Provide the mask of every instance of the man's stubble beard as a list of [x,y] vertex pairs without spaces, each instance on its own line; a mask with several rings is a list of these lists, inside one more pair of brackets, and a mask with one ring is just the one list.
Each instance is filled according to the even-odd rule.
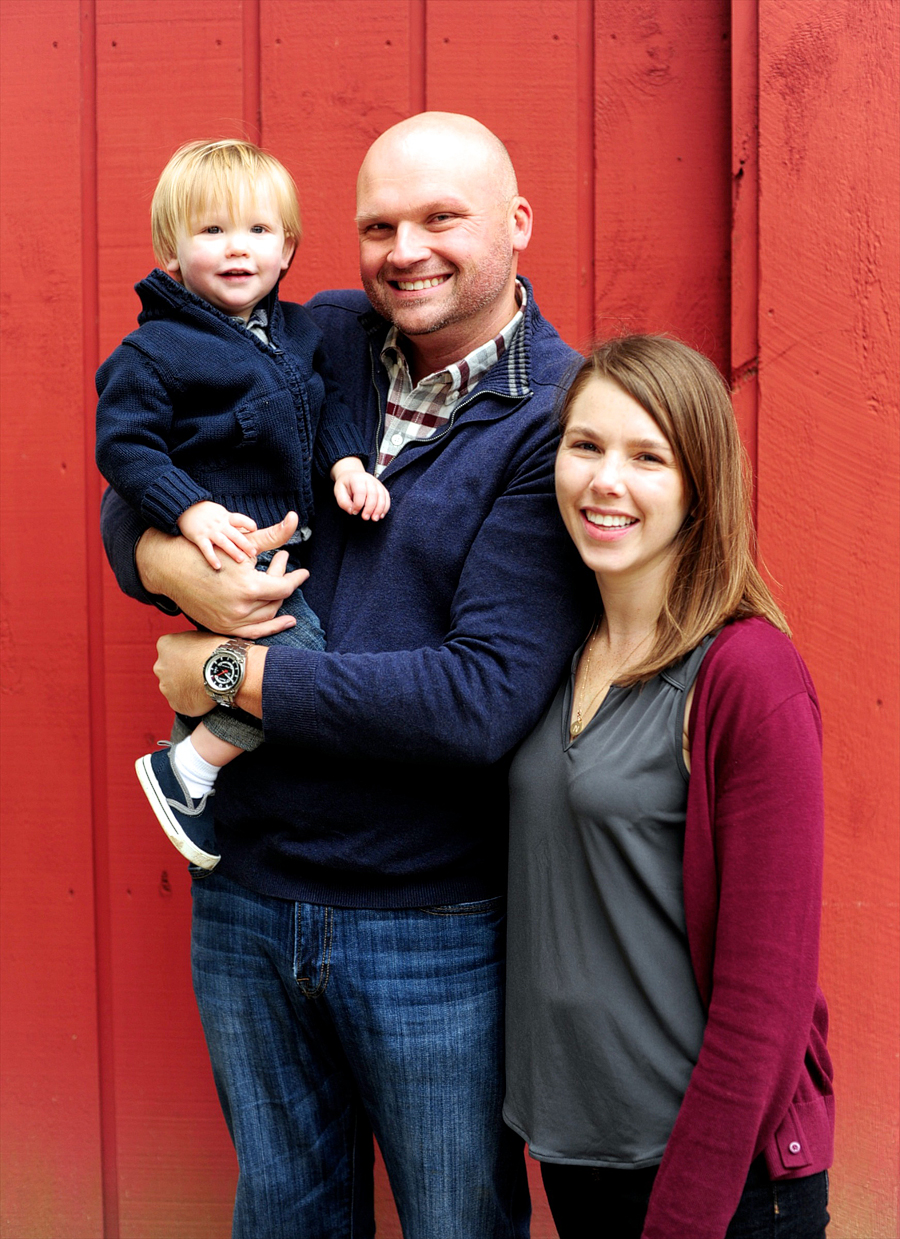
[[[405,335],[412,337],[432,334],[476,317],[502,297],[509,281],[514,255],[511,246],[498,239],[493,249],[477,269],[477,279],[467,281],[467,286],[457,289],[449,303],[439,311],[439,317],[420,326],[403,326],[401,310],[395,315],[389,296],[383,296],[380,280],[363,280],[364,290],[376,311],[395,325]],[[459,268],[454,274],[459,278]]]

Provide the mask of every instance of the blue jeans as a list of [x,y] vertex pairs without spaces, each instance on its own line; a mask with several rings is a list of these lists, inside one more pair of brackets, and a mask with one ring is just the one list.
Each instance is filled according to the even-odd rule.
[[[550,1163],[540,1164],[544,1186],[560,1239],[640,1239],[658,1166],[634,1169],[618,1169]],[[804,1178],[771,1181],[763,1157],[754,1160],[736,1211],[728,1227],[725,1239],[823,1239],[830,1218],[827,1211],[828,1183],[825,1171]]]
[[432,909],[380,910],[324,907],[259,896],[213,872],[193,882],[193,983],[221,1103],[239,1157],[233,1239],[370,1239],[373,1235],[372,1132],[381,1147],[406,1239],[527,1239],[530,1210],[521,1140],[503,1125],[503,962],[506,916],[501,899]]

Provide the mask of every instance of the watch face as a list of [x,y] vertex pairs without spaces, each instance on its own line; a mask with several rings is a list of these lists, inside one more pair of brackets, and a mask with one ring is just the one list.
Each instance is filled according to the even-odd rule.
[[226,653],[217,653],[208,661],[205,671],[205,679],[210,688],[217,692],[226,693],[234,689],[240,684],[242,667],[240,661],[233,655]]

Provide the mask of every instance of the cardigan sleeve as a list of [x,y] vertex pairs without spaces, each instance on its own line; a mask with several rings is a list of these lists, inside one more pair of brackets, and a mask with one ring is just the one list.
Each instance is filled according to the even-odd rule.
[[[814,692],[798,656],[786,638],[772,630],[753,657],[740,658],[741,639],[712,668],[702,697],[698,679],[688,816],[703,822],[694,839],[688,826],[685,859],[685,906],[694,967],[708,1016],[702,1047],[656,1179],[643,1232],[644,1239],[722,1239],[740,1199],[750,1164],[772,1137],[791,1104],[803,1069],[816,1000],[823,846],[823,805],[820,718]],[[709,865],[715,865],[715,882],[698,876]],[[701,907],[710,885],[717,891],[710,907]]]
[[177,518],[189,507],[198,502],[212,499],[211,492],[197,483],[170,459],[168,438],[172,425],[172,405],[166,387],[150,362],[138,349],[125,342],[98,369],[96,382],[99,399],[97,410],[96,461],[103,476],[146,522],[170,534],[178,534]]

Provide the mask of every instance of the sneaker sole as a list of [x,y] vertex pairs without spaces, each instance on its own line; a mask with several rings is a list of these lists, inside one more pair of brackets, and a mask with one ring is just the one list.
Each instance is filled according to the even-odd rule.
[[149,803],[169,840],[185,857],[189,862],[207,870],[215,869],[222,856],[207,853],[198,847],[185,833],[171,811],[166,798],[153,772],[149,755],[145,755],[135,763],[136,774]]

